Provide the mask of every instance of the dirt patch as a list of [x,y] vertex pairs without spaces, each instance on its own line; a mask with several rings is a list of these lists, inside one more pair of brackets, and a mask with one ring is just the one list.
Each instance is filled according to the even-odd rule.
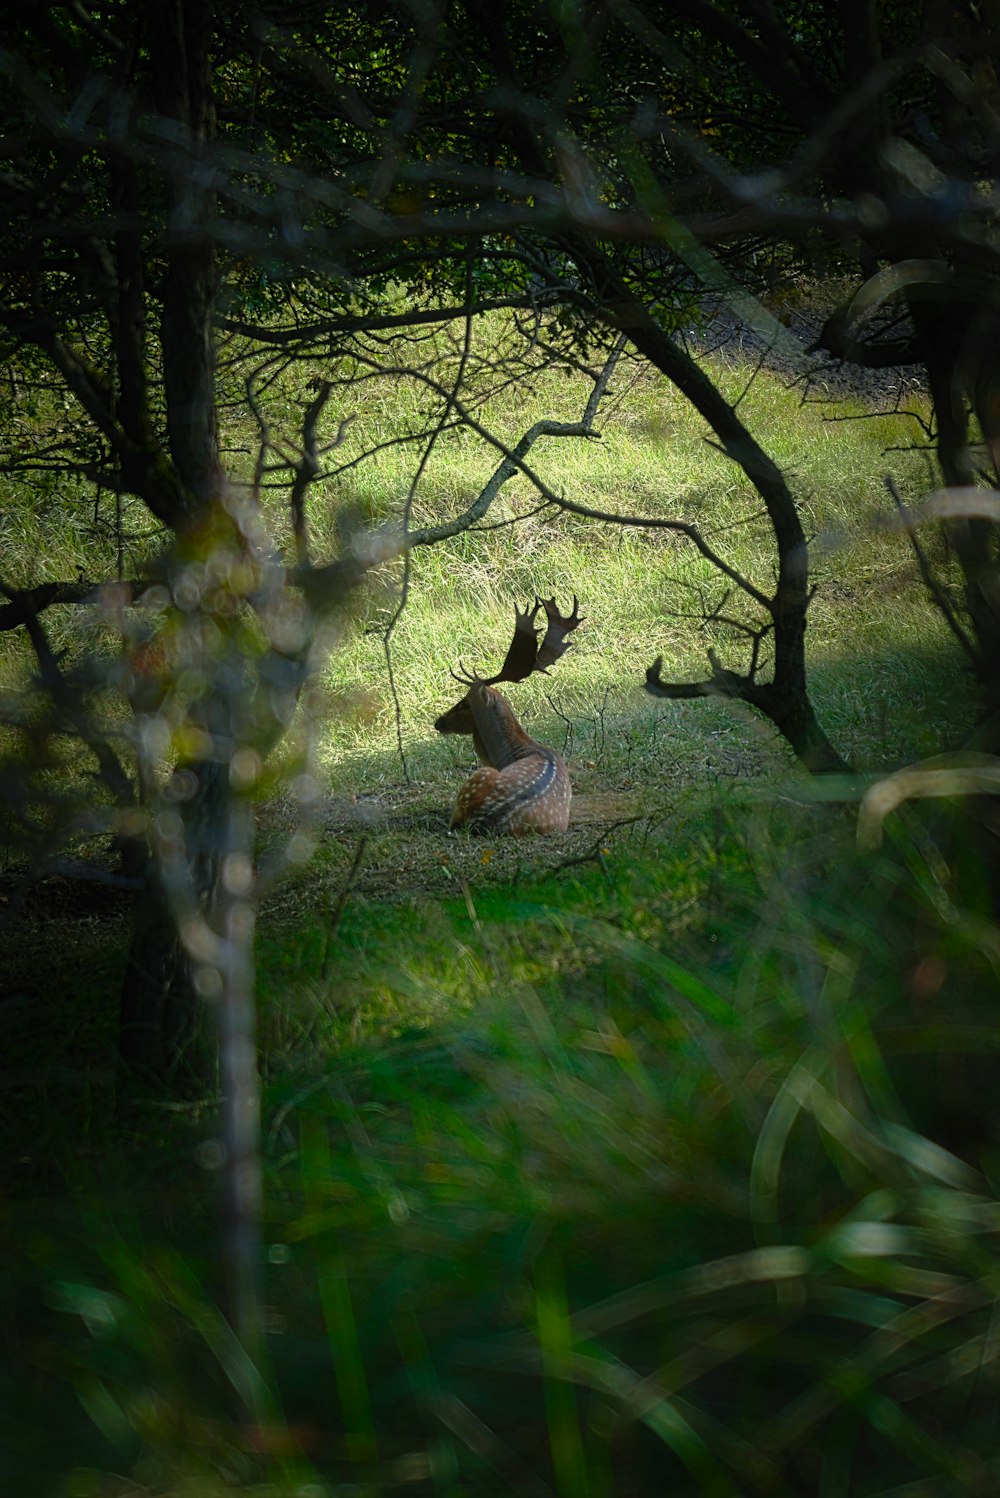
[[[292,882],[278,887],[266,903],[265,914],[285,918],[307,910],[335,909],[343,898],[405,898],[414,894],[448,898],[464,889],[496,884],[525,884],[610,856],[623,840],[643,835],[648,822],[638,793],[605,791],[573,796],[570,825],[565,833],[543,836],[491,836],[449,829],[450,803],[429,799],[427,787],[399,787],[354,798],[328,797],[321,805],[314,830],[318,844],[316,857]],[[292,824],[286,820],[284,836]]]
[[[570,826],[564,834],[537,837],[487,836],[449,829],[451,805],[436,786],[396,786],[352,796],[327,796],[315,811],[311,829],[317,852],[298,872],[278,882],[262,904],[263,915],[285,917],[304,911],[320,912],[334,908],[344,895],[378,899],[404,898],[415,893],[447,896],[466,886],[530,881],[610,855],[623,839],[642,834],[649,823],[642,799],[636,791],[597,791],[573,796]],[[79,877],[61,874],[30,880],[17,871],[0,876],[0,947],[10,961],[26,940],[50,942],[55,931],[109,925],[128,917],[136,894],[110,872],[95,867]],[[294,803],[282,797],[259,809],[261,843],[272,848],[286,844],[300,823]]]

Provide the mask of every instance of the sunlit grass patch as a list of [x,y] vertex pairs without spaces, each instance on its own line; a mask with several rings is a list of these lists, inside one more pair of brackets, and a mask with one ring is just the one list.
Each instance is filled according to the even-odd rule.
[[[551,677],[524,682],[512,695],[532,730],[550,739],[573,735],[572,751],[614,717],[617,732],[602,739],[602,769],[612,783],[630,775],[651,706],[641,686],[649,663],[661,654],[667,679],[703,678],[710,645],[738,670],[746,667],[747,642],[710,617],[715,610],[753,618],[704,559],[676,532],[615,527],[545,508],[524,474],[510,480],[477,530],[411,554],[408,601],[390,640],[398,709],[390,688],[382,635],[399,602],[400,566],[383,568],[347,613],[344,633],[327,666],[316,724],[318,757],[332,788],[344,792],[407,777],[445,781],[455,768],[457,748],[437,741],[431,725],[455,689],[449,673],[461,660],[481,670],[496,669],[509,639],[514,609],[538,595],[579,596],[587,624]],[[905,496],[915,500],[929,481],[925,453],[902,450],[918,435],[912,417],[806,402],[777,376],[714,356],[708,365],[754,435],[786,472],[812,543],[816,591],[807,642],[816,712],[836,745],[864,768],[921,752],[935,731],[941,744],[959,741],[971,717],[969,683],[947,667],[954,647],[919,580],[906,535],[891,524],[882,474],[889,469]],[[592,383],[585,374],[525,353],[502,317],[493,317],[476,334],[464,404],[485,433],[438,423],[460,345],[449,329],[333,368],[292,366],[262,396],[274,438],[292,451],[313,376],[340,380],[326,415],[328,439],[350,420],[309,500],[309,529],[318,562],[337,554],[345,523],[399,524],[408,503],[410,525],[439,524],[467,506],[530,424],[541,417],[579,422]],[[705,425],[667,381],[640,363],[621,362],[590,438],[544,437],[532,448],[528,461],[552,492],[610,513],[680,519],[696,525],[732,564],[766,592],[773,584],[776,556],[766,514],[741,472],[717,450]],[[8,486],[2,521],[9,579],[21,585],[57,577],[108,576],[114,516],[107,497],[91,512],[74,493]],[[724,729],[716,712],[697,702],[665,713],[671,743],[696,771],[720,735],[758,747],[773,740],[739,715]],[[238,339],[231,348],[233,390],[223,442],[235,477],[247,478],[258,431],[241,407]],[[9,686],[34,666],[18,631],[0,636],[0,672]],[[81,611],[56,607],[45,616],[57,649],[80,647]],[[126,501],[125,572],[138,570],[156,535],[142,530]],[[280,539],[291,541],[284,488],[265,489],[265,507]],[[937,548],[933,559],[948,583],[952,561]],[[780,746],[766,756],[776,770],[788,760]],[[927,666],[935,684],[926,690],[919,674]],[[870,675],[883,683],[875,694],[863,685]],[[397,733],[407,757],[406,771],[396,752]],[[415,486],[418,456],[428,459]]]

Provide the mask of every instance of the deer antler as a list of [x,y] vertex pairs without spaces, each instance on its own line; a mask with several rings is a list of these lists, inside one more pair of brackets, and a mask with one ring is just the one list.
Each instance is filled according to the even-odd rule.
[[540,601],[548,621],[544,638],[537,654],[534,669],[543,673],[562,656],[572,643],[567,638],[583,621],[583,617],[579,615],[579,602],[574,592],[573,599],[573,609],[569,616],[560,615],[554,596],[550,599]]
[[[465,671],[464,663],[459,662],[459,671],[451,673],[456,680],[469,687],[477,685],[489,686],[501,682],[520,682],[536,671],[545,671],[563,655],[571,643],[566,637],[584,621],[579,614],[579,603],[574,593],[572,614],[560,615],[555,597],[542,601],[536,596],[533,605],[523,611],[515,609],[515,627],[513,637],[500,671],[495,676],[483,677]],[[535,620],[540,608],[544,611],[547,621],[545,635],[539,647]]]
[[515,623],[514,634],[499,673],[490,677],[481,677],[475,672],[470,673],[465,670],[464,663],[460,659],[459,670],[451,673],[454,678],[464,685],[492,685],[502,681],[516,682],[525,679],[533,671],[538,652],[537,635],[534,621],[540,605],[536,596],[534,606],[522,611],[515,608]]

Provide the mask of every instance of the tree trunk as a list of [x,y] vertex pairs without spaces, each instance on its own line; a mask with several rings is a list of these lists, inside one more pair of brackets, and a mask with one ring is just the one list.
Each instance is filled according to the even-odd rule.
[[804,685],[799,689],[775,681],[759,687],[757,695],[747,694],[746,699],[769,719],[789,745],[804,768],[812,774],[849,774],[852,768],[834,749],[819,723]]
[[121,996],[118,1056],[134,1090],[143,1090],[149,1082],[177,1084],[179,1071],[188,1074],[193,1082],[204,1083],[207,1066],[198,1062],[196,1040],[199,1028],[200,1006],[176,931],[174,915],[151,857],[148,861],[144,887],[138,895]]
[[[976,476],[974,457],[970,447],[969,408],[975,400],[986,441],[993,437],[992,399],[994,357],[992,348],[984,347],[983,328],[988,333],[996,332],[996,321],[981,308],[955,302],[913,299],[910,308],[930,386],[937,427],[937,456],[944,483],[950,487],[973,486]],[[977,671],[983,687],[988,717],[994,726],[989,746],[991,753],[1000,750],[1000,608],[997,601],[998,557],[996,523],[982,519],[955,519],[946,524],[946,534],[961,567],[965,591],[965,603],[978,650]]]
[[644,356],[671,381],[712,428],[728,456],[741,468],[764,502],[774,535],[778,561],[777,585],[770,605],[774,642],[773,683],[763,684],[731,674],[733,692],[766,714],[808,770],[847,773],[850,768],[830,743],[817,720],[808,693],[804,645],[810,596],[807,543],[795,500],[778,465],[758,444],[733,408],[699,366],[663,330],[644,306],[629,294],[610,260],[590,253],[580,258],[580,266],[592,281],[605,319],[626,334]]
[[[186,953],[178,933],[181,893],[171,889],[156,858],[147,855],[144,887],[137,898],[121,997],[119,1052],[121,1063],[139,1087],[153,1080],[182,1092],[203,1091],[214,1083],[216,1067],[213,1037]],[[224,841],[228,796],[228,767],[208,762],[183,767],[196,778],[196,788],[184,804],[181,817],[184,854],[196,899],[203,912],[213,899]]]
[[[186,153],[180,156],[185,165],[165,185],[170,219],[184,226],[173,238],[168,227],[160,329],[165,404],[171,463],[178,480],[175,512],[168,518],[178,538],[211,544],[207,533],[223,484],[218,445],[213,317],[217,280],[211,225],[214,212],[213,190],[190,169]],[[123,983],[120,1055],[124,1064],[165,1080],[175,1078],[179,1068],[192,1070],[205,1084],[214,1070],[202,1034],[201,1006],[176,929],[178,911],[163,878],[151,866],[136,908],[134,931]],[[152,10],[149,62],[154,97],[161,116],[176,122],[192,155],[211,145],[214,131],[211,61],[213,6],[206,0],[159,0]],[[194,794],[184,803],[183,818],[198,905],[204,910],[212,899],[229,769],[208,759],[187,766],[194,777]],[[130,289],[123,283],[120,299],[126,304]]]

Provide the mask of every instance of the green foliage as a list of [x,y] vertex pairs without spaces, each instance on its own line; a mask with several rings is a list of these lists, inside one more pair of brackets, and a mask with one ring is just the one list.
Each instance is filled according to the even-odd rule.
[[[987,1492],[996,1480],[992,1333],[1000,1128],[995,1106],[994,948],[959,817],[897,819],[887,854],[858,856],[836,808],[759,806],[753,817],[722,802],[663,844],[634,839],[604,860],[516,890],[472,888],[449,902],[352,903],[333,951],[324,953],[321,916],[265,921],[263,1024],[271,1067],[266,1115],[268,1363],[258,1383],[220,1319],[206,1249],[217,1155],[195,1115],[173,1117],[169,1145],[78,1168],[72,1201],[11,1203],[4,1216],[6,1316],[31,1381],[4,1392],[10,1479],[37,1494],[187,1493],[389,1491],[408,1481],[427,1493],[725,1493]],[[250,1431],[227,1415],[234,1388],[260,1412]],[[44,1447],[33,1411],[45,1399]]]
[[[888,855],[857,855],[844,809],[804,801],[768,731],[723,703],[655,706],[640,692],[644,666],[662,652],[668,675],[701,675],[706,645],[744,665],[749,614],[678,536],[557,517],[521,478],[504,490],[486,529],[411,559],[409,604],[389,641],[399,696],[391,703],[380,659],[401,577],[390,564],[358,608],[307,712],[320,724],[319,763],[336,794],[409,794],[413,821],[385,819],[372,833],[373,879],[361,893],[343,886],[354,848],[342,829],[261,918],[261,1037],[267,1075],[267,1357],[253,1366],[219,1310],[214,1096],[131,1114],[114,1094],[112,979],[123,932],[115,910],[27,910],[9,967],[18,1068],[5,1106],[12,1189],[2,1216],[2,1323],[13,1349],[0,1402],[9,1483],[41,1497],[382,1492],[611,1494],[988,1493],[996,1491],[996,934],[989,890],[964,813],[894,815]],[[579,420],[599,337],[577,306],[601,205],[639,213],[639,232],[617,250],[621,280],[668,329],[687,325],[692,272],[715,284],[740,270],[755,290],[789,277],[843,203],[838,246],[874,228],[873,256],[899,242],[888,204],[924,191],[898,164],[941,124],[936,75],[922,62],[859,124],[814,134],[867,66],[812,0],[736,22],[729,6],[590,9],[571,4],[436,9],[359,4],[286,8],[273,26],[226,11],[212,42],[210,101],[198,96],[199,35],[163,24],[168,40],[192,42],[190,80],[133,6],[5,25],[8,134],[20,157],[8,181],[4,326],[62,357],[81,405],[24,359],[24,400],[5,409],[4,572],[10,584],[129,570],[158,540],[103,492],[82,508],[68,475],[109,472],[173,525],[147,440],[164,422],[157,355],[130,347],[138,294],[172,323],[189,203],[170,200],[182,133],[147,119],[150,93],[220,128],[208,210],[233,317],[311,316],[320,332],[270,361],[231,332],[223,374],[227,462],[236,480],[249,477],[261,428],[241,417],[251,363],[275,454],[293,450],[316,379],[332,379],[349,432],[309,505],[315,559],[332,560],[354,522],[439,524],[469,503],[534,414]],[[721,368],[718,379],[793,481],[821,568],[808,649],[818,711],[832,738],[867,772],[964,738],[972,708],[941,621],[922,596],[904,535],[885,525],[879,470],[908,427],[902,417],[831,427],[770,377]],[[533,730],[565,742],[578,792],[629,794],[631,816],[586,843],[512,849],[443,836],[442,815],[462,765],[429,726],[451,693],[450,666],[500,656],[515,602],[551,592],[580,595],[588,626],[552,681],[527,683],[517,702]],[[545,440],[531,458],[550,490],[606,508],[695,523],[761,589],[771,586],[775,551],[754,496],[660,380],[622,369],[597,442]],[[323,320],[402,297],[524,292],[570,273],[572,305],[539,322],[528,359],[496,318],[464,346],[464,329],[333,342]],[[759,253],[743,229],[711,260],[676,217],[750,202],[741,174],[790,160],[803,231]],[[912,255],[955,256],[976,215],[942,214],[932,193]],[[990,113],[944,53],[976,183]],[[104,648],[100,622],[52,609],[51,639],[71,671],[85,646]],[[61,724],[33,769],[60,786],[91,770]],[[894,4],[879,10],[883,56],[913,38],[913,16]],[[468,354],[461,400],[501,444],[448,421],[450,391]],[[891,459],[903,492],[918,495],[925,475],[914,456]],[[2,683],[20,683],[35,665],[6,641]],[[276,494],[266,505],[290,554],[290,523]],[[133,422],[121,415],[147,372],[151,388]],[[521,238],[479,230],[524,218]],[[388,868],[406,897],[382,902]],[[753,775],[756,798],[729,794]]]

